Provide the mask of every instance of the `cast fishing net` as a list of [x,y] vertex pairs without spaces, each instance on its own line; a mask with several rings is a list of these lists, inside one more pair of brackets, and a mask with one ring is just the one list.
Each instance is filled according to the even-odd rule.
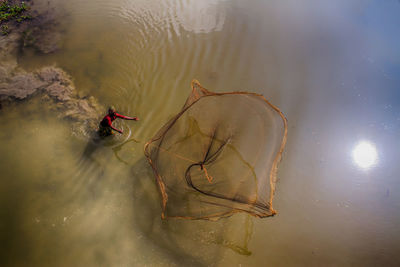
[[221,217],[229,216],[236,212],[246,212],[257,217],[267,217],[275,214],[272,204],[275,189],[277,168],[286,142],[287,130],[287,120],[281,111],[259,94],[244,92],[214,93],[203,88],[198,81],[193,80],[191,93],[180,112],[164,125],[152,139],[146,143],[144,148],[145,154],[153,169],[162,197],[162,218],[174,217],[192,219],[217,219]]

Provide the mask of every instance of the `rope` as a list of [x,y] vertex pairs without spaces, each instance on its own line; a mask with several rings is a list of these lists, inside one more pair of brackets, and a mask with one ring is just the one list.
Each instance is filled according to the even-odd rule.
[[[167,150],[159,146],[157,146],[157,148],[163,151],[173,155],[179,158],[195,164],[199,162],[195,161],[194,161],[190,159],[179,155],[173,152]],[[209,183],[212,183],[213,177],[210,175],[209,175],[207,170],[205,166],[204,168],[204,164],[200,164],[201,171],[202,170],[203,170],[206,177]],[[152,145],[154,144],[149,144]]]

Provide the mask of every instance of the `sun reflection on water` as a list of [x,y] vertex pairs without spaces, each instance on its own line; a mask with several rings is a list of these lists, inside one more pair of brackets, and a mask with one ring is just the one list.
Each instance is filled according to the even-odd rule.
[[369,169],[377,164],[378,160],[378,156],[376,148],[374,144],[368,141],[360,141],[353,149],[352,154],[353,160],[356,165],[362,169],[366,170]]

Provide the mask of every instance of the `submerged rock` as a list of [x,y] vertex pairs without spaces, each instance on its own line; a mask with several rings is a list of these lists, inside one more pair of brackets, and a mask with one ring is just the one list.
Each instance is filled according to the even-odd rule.
[[62,35],[60,31],[60,26],[52,13],[49,12],[39,15],[29,22],[29,25],[23,31],[21,37],[21,51],[26,47],[32,47],[38,52],[45,54],[47,54],[55,52],[61,48],[62,40]]
[[7,98],[24,99],[34,94],[38,90],[46,84],[36,78],[34,74],[30,73],[18,73],[7,80],[7,82],[0,84],[0,100],[6,100]]
[[94,97],[80,97],[76,91],[70,76],[60,68],[52,66],[42,68],[33,72],[27,72],[24,70],[16,68],[11,71],[3,66],[4,72],[9,73],[7,77],[0,80],[0,102],[2,105],[15,101],[27,101],[34,96],[42,99],[50,109],[57,111],[60,118],[71,120],[74,124],[79,123],[85,124],[88,127],[96,127],[102,108]]

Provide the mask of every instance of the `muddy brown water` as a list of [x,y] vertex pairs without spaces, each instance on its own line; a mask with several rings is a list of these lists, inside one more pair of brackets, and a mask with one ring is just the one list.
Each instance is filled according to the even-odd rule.
[[[95,0],[73,1],[51,1],[50,5],[61,14],[62,49],[53,54],[42,55],[26,50],[17,60],[27,70],[55,64],[71,74],[80,95],[93,95],[104,105],[113,104],[123,114],[141,117],[139,122],[118,122],[125,131],[124,135],[101,145],[93,144],[88,137],[75,135],[66,121],[60,121],[36,100],[8,108],[1,113],[0,148],[0,231],[1,265],[20,266],[353,266],[400,266],[400,196],[399,183],[400,92],[400,39],[398,33],[400,22],[400,3],[394,0],[380,1],[228,1],[209,0],[199,1]],[[262,94],[285,113],[289,121],[288,142],[279,171],[274,205],[278,212],[274,218],[258,219],[240,214],[216,222],[175,220],[161,221],[160,197],[150,168],[143,156],[143,145],[169,118],[179,111],[190,91],[190,80],[197,78],[207,89],[219,92],[236,91],[251,91]],[[36,1],[37,5],[47,8],[47,1]]]

